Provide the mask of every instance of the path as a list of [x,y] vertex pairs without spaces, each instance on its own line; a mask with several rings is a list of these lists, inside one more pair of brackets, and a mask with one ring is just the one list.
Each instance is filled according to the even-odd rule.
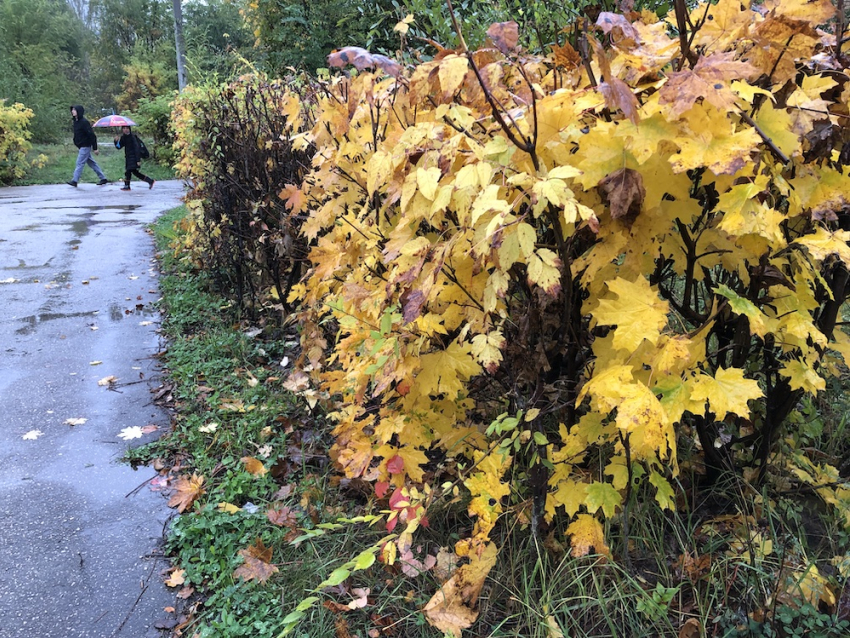
[[[170,512],[162,496],[146,488],[130,493],[154,473],[147,468],[136,471],[118,462],[130,443],[117,436],[125,427],[168,424],[167,416],[151,403],[150,382],[158,373],[151,357],[159,347],[155,301],[158,297],[152,239],[144,228],[161,212],[179,205],[183,190],[181,181],[162,181],[153,188],[120,192],[120,183],[99,187],[92,184],[0,188],[0,415],[0,638],[148,638],[162,635],[153,625],[169,616],[163,609],[175,603],[158,574],[166,565],[154,555]],[[113,387],[98,385],[108,375],[119,378]],[[70,426],[68,419],[86,419],[85,423]]]

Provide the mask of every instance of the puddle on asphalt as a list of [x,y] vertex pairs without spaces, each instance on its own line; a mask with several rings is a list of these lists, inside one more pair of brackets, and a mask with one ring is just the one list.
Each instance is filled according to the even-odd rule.
[[100,206],[84,206],[80,205],[66,206],[40,206],[39,208],[43,210],[57,210],[80,209],[94,212],[98,212],[106,210],[112,210],[118,212],[128,213],[143,207],[139,204],[120,204],[122,205]]
[[93,311],[70,313],[42,313],[17,319],[25,325],[16,330],[16,334],[23,335],[28,335],[33,333],[37,328],[39,324],[55,320],[62,319],[80,317],[93,317],[98,315],[98,310]]
[[[35,332],[40,324],[55,320],[79,317],[88,317],[95,318],[101,316],[99,309],[85,312],[69,313],[56,313],[46,312],[18,318],[24,325],[16,330],[16,334],[23,335],[29,335]],[[108,308],[108,319],[113,322],[118,322],[128,318],[145,318],[158,317],[158,310],[151,304],[139,305],[132,307],[122,304],[111,304]]]

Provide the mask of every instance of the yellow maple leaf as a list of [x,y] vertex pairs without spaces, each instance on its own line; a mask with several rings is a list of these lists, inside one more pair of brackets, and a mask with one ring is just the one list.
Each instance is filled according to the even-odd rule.
[[744,377],[744,371],[737,368],[718,369],[714,378],[706,374],[699,374],[693,381],[691,389],[691,400],[697,404],[703,406],[708,403],[709,408],[715,415],[717,420],[723,420],[729,412],[742,417],[749,417],[750,410],[746,402],[761,398],[763,393],[757,382]]
[[644,339],[654,344],[659,340],[661,330],[667,325],[668,302],[660,300],[645,278],[641,276],[635,281],[631,282],[619,277],[615,280],[607,282],[608,290],[618,296],[616,300],[606,299],[601,300],[597,308],[590,312],[597,323],[603,325],[615,325],[613,346],[633,353]]
[[566,530],[566,534],[570,536],[573,557],[580,557],[590,554],[592,548],[596,553],[611,557],[610,550],[605,542],[603,529],[601,523],[594,517],[588,514],[579,514],[574,522],[569,525]]
[[789,379],[791,390],[801,389],[808,393],[815,394],[820,390],[826,390],[826,382],[806,360],[792,360],[787,362],[780,370],[781,374]]
[[500,330],[495,330],[487,334],[476,335],[472,340],[471,352],[477,359],[479,363],[483,365],[486,370],[492,374],[498,369],[499,364],[502,360],[502,354],[501,350],[505,347],[505,338]]
[[818,261],[822,261],[831,255],[835,254],[846,264],[850,265],[850,247],[848,247],[848,241],[850,241],[850,231],[837,230],[832,233],[823,227],[818,227],[814,233],[806,235],[798,239],[792,243],[801,245],[807,248],[811,256]]
[[553,296],[557,294],[560,289],[561,274],[560,270],[562,263],[558,255],[549,249],[541,248],[532,252],[528,259],[528,278],[530,282],[539,286],[547,293]]
[[446,349],[424,355],[420,358],[422,369],[416,377],[415,385],[421,394],[431,394],[444,393],[451,397],[455,397],[463,388],[463,382],[480,372],[481,368],[470,352],[472,348],[470,344],[461,345],[454,341]]
[[482,587],[487,576],[496,562],[498,550],[495,544],[487,543],[480,552],[471,552],[469,563],[458,568],[432,597],[422,610],[431,625],[456,638],[460,638],[463,629],[470,627],[479,614],[474,608]]

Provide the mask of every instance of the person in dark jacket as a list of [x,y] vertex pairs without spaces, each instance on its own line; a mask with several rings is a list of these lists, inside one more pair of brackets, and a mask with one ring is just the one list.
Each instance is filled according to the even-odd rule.
[[121,149],[123,148],[125,153],[125,168],[124,187],[120,190],[125,191],[131,190],[130,185],[132,175],[133,175],[145,182],[152,188],[155,182],[155,180],[141,173],[139,169],[141,165],[141,153],[138,139],[132,132],[130,126],[124,126],[122,129],[122,136],[114,136],[114,143],[116,148]]
[[92,152],[98,155],[97,138],[90,123],[84,116],[84,107],[80,105],[72,105],[70,109],[73,125],[73,142],[79,150],[73,177],[67,184],[74,187],[78,185],[84,166],[88,165],[93,169],[99,178],[98,185],[106,185],[108,181],[105,175],[97,163],[92,157]]

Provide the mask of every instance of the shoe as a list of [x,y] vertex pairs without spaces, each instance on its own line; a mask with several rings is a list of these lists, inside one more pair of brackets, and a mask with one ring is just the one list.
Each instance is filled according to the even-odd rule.
[[70,182],[66,182],[66,184],[76,188],[77,186],[77,182],[75,181],[68,181]]
[[122,191],[129,191],[132,189],[128,186],[126,186],[119,189]]
[[156,180],[152,179],[149,182],[149,189],[152,189],[154,185]]
[[103,178],[97,182],[97,185],[100,186],[105,185],[109,183],[109,180],[105,178]]

